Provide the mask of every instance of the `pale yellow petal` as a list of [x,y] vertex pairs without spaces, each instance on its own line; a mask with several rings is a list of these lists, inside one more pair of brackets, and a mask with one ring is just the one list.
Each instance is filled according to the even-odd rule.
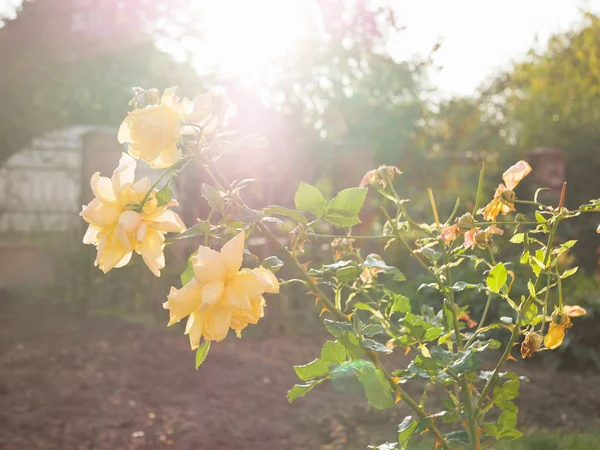
[[119,228],[123,230],[127,233],[132,233],[138,229],[142,222],[142,215],[136,211],[128,210],[121,213],[119,217],[118,224]]
[[115,264],[114,268],[118,268],[122,267],[126,265],[130,262],[133,253],[134,252],[130,251],[116,264]]
[[225,244],[221,250],[222,260],[225,267],[228,278],[234,276],[239,270],[242,264],[243,256],[245,232],[241,231],[233,238]]
[[261,276],[265,283],[266,283],[266,287],[265,292],[270,293],[279,293],[279,283],[275,275],[269,270],[263,267],[258,267],[260,268],[254,269],[254,272]]
[[112,185],[111,180],[107,177],[102,177],[98,171],[91,176],[90,185],[93,192],[95,196],[99,198],[105,202],[115,202],[116,200],[115,194]]
[[231,322],[231,309],[214,307],[204,313],[203,334],[206,340],[213,340],[217,342],[222,341],[227,335]]
[[207,247],[201,245],[198,249],[197,255],[192,258],[192,264],[196,278],[203,284],[210,283],[216,281],[224,281],[225,277],[225,267],[222,261],[221,255],[217,252]]
[[151,167],[156,168],[165,168],[171,166],[181,159],[182,153],[175,142],[167,147],[163,148],[162,150],[156,158],[150,162]]
[[117,222],[121,211],[116,204],[102,202],[99,198],[95,198],[86,206],[85,206],[80,214],[88,223],[101,227],[111,225]]
[[164,235],[160,232],[152,229],[148,229],[145,234],[144,239],[139,244],[139,250],[145,263],[155,276],[160,277],[160,271],[165,265],[165,259],[163,251]]
[[222,298],[224,291],[225,286],[223,281],[214,281],[203,286],[202,290],[201,299],[200,310],[205,310],[210,308],[218,302]]
[[122,144],[125,143],[129,143],[133,142],[130,129],[132,120],[129,114],[122,123],[119,128],[118,133],[118,142]]
[[133,184],[135,177],[136,162],[132,157],[125,153],[122,153],[118,166],[113,173],[111,182],[112,180],[113,192],[118,193],[125,186],[129,184]]
[[135,193],[146,195],[146,194],[151,188],[151,181],[149,178],[145,177],[139,180],[133,184],[133,189]]
[[[230,308],[243,309],[248,310],[251,308],[249,291],[255,292],[257,288],[256,285],[257,278],[252,276],[250,277],[244,275],[240,276],[237,276],[226,284],[221,303],[222,306]],[[253,281],[254,283],[253,289],[249,289],[244,285],[244,281]],[[259,290],[264,288],[261,282],[258,282]]]
[[119,239],[115,229],[105,234],[100,241],[98,246],[97,263],[99,268],[105,273],[106,273],[116,266],[126,255],[129,251]]
[[579,317],[587,314],[587,311],[583,308],[578,305],[564,305],[564,310],[567,315],[572,318]]
[[203,324],[204,320],[203,313],[192,312],[189,316],[186,324],[185,333],[189,335],[191,349],[194,350],[199,347],[203,331]]
[[180,232],[185,231],[186,227],[185,226],[178,215],[174,212],[170,210],[166,209],[157,213],[159,214],[154,214],[149,218],[145,218],[146,222],[150,227],[158,230],[164,232]]
[[171,292],[169,293],[167,302],[165,302],[164,307],[170,311],[170,320],[168,325],[171,326],[198,309],[201,299],[202,286],[194,279],[193,279],[180,289],[171,288]]
[[99,239],[98,236],[100,229],[96,227],[93,225],[89,225],[84,236],[83,241],[84,244],[97,244]]
[[507,189],[513,190],[524,177],[530,173],[532,169],[529,164],[525,160],[521,160],[511,167],[504,172],[503,176]]

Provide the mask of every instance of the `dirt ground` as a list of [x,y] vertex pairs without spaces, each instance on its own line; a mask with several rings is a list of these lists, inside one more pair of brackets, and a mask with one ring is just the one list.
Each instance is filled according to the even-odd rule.
[[[66,313],[13,308],[0,311],[0,450],[73,449],[246,449],[276,450],[285,449],[349,449],[347,441],[356,442],[351,448],[364,448],[367,442],[386,442],[381,430],[394,434],[395,425],[409,412],[400,407],[384,413],[368,409],[361,395],[340,396],[328,386],[321,386],[291,406],[286,402],[286,392],[296,380],[291,366],[305,363],[317,356],[322,338],[276,337],[237,340],[234,336],[213,347],[206,362],[197,372],[194,368],[194,353],[190,351],[187,339],[178,329],[158,330],[113,319],[92,317],[85,319]],[[520,405],[520,424],[526,428],[589,428],[600,424],[600,376],[591,374],[553,373],[536,364],[513,363],[511,368],[533,380],[523,384]]]

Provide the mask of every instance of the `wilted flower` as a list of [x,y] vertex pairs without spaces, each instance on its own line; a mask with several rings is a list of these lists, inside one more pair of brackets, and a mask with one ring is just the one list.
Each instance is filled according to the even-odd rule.
[[198,348],[202,336],[206,340],[222,341],[226,336],[230,327],[238,333],[250,323],[255,324],[264,314],[264,292],[277,293],[279,289],[278,281],[271,271],[263,268],[253,269],[240,269],[243,257],[244,243],[244,232],[242,231],[223,246],[219,253],[205,246],[199,246],[197,254],[192,259],[194,278],[179,290],[172,287],[167,300],[163,306],[170,311],[169,327],[189,315],[184,333],[189,335],[192,349]]
[[484,209],[484,220],[489,221],[495,221],[499,213],[505,215],[516,210],[514,207],[514,202],[515,196],[513,190],[524,177],[532,171],[531,166],[525,161],[521,160],[504,172],[503,177],[505,184],[500,184],[496,190],[494,198]]
[[489,242],[492,235],[503,235],[503,230],[499,228],[494,225],[492,225],[483,230],[480,228],[474,228],[466,232],[464,238],[464,244],[465,248],[475,248],[475,246],[482,248],[486,248]]
[[346,256],[351,255],[353,251],[353,244],[355,240],[350,238],[337,238],[332,241],[331,245],[334,253],[334,257],[336,261],[342,260]]
[[600,223],[597,228],[597,233],[600,234]]
[[572,326],[570,319],[571,318],[579,317],[587,313],[585,309],[577,305],[572,306],[568,305],[561,309],[556,309],[551,317],[549,330],[544,339],[544,346],[550,349],[556,349],[562,344],[565,335],[566,329]]
[[99,171],[91,177],[91,187],[95,197],[80,213],[89,226],[83,240],[84,244],[93,244],[98,248],[95,264],[105,273],[115,267],[122,267],[128,263],[134,250],[139,253],[148,267],[156,276],[160,276],[160,271],[165,265],[164,252],[164,233],[169,232],[183,232],[185,227],[177,214],[167,208],[178,205],[175,201],[159,207],[154,191],[149,195],[142,208],[140,204],[151,188],[151,181],[146,177],[134,183],[136,163],[128,154],[122,154],[117,169],[113,172],[112,179],[100,176]]
[[448,226],[442,229],[440,236],[446,245],[450,245],[450,244],[457,236],[460,232],[459,225],[455,224],[456,225]]
[[532,330],[527,333],[521,347],[521,354],[523,359],[533,357],[536,352],[540,349],[542,342],[542,337],[537,333]]
[[396,174],[400,174],[402,173],[397,167],[393,166],[381,165],[378,169],[374,169],[366,173],[360,183],[359,187],[364,187],[370,184],[378,184],[386,188],[395,176]]

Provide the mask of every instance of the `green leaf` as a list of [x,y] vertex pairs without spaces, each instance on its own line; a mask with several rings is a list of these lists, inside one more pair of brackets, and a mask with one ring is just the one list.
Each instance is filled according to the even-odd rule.
[[205,183],[202,183],[201,188],[201,194],[207,201],[212,208],[217,208],[221,205],[224,194],[213,187]]
[[360,343],[360,345],[364,348],[377,352],[386,353],[391,353],[392,351],[385,346],[385,345],[374,340],[370,339],[366,338],[368,339],[363,339]]
[[183,272],[180,276],[181,282],[182,282],[182,286],[184,286],[190,281],[194,278],[194,272],[192,263],[192,259],[196,254],[198,252],[194,252],[196,253],[191,254],[188,259],[185,270]]
[[294,219],[295,221],[304,225],[307,225],[308,221],[306,217],[297,211],[280,206],[274,205],[263,209],[263,213],[268,216],[275,215],[280,215],[288,217]]
[[284,264],[280,259],[274,256],[272,256],[263,260],[262,264],[262,268],[263,267],[269,270],[273,273],[277,273]]
[[438,338],[442,333],[443,329],[435,326],[426,330],[425,334],[423,338],[424,341],[431,341]]
[[318,217],[322,216],[327,203],[323,195],[318,188],[301,182],[294,196],[294,200],[297,211],[310,211]]
[[502,431],[505,430],[514,429],[517,424],[517,414],[512,411],[505,411],[500,414],[498,421],[498,425],[500,426],[501,430],[500,434],[502,435]]
[[481,361],[475,352],[469,351],[464,351],[466,352],[461,352],[462,356],[449,366],[455,373],[462,374],[468,372],[472,372],[480,370],[481,365]]
[[162,206],[166,205],[171,201],[173,196],[172,191],[170,187],[170,180],[169,178],[169,182],[160,190],[156,193],[157,204],[159,207]]
[[372,337],[381,334],[385,334],[385,329],[379,324],[367,324],[362,328],[361,332],[363,336]]
[[325,318],[324,323],[326,328],[328,332],[337,338],[341,337],[344,332],[348,332],[353,333],[354,329],[352,324],[347,322],[341,322],[333,321]]
[[512,243],[518,244],[523,243],[524,239],[524,233],[516,233],[509,241]]
[[395,281],[405,281],[406,279],[405,275],[396,267],[387,265],[378,255],[374,254],[368,255],[363,264],[363,268],[377,268],[381,270],[386,273],[393,274]]
[[326,363],[320,359],[317,359],[305,365],[298,366],[294,366],[294,369],[297,375],[301,380],[306,381],[311,380],[318,377],[325,376],[329,375],[329,369],[327,363]]
[[309,391],[319,383],[314,381],[306,384],[298,384],[294,385],[292,389],[288,391],[287,396],[288,402],[291,403],[299,397],[303,397]]
[[204,341],[202,345],[198,348],[196,352],[195,365],[196,370],[198,370],[199,366],[204,362],[207,356],[210,349],[210,347],[211,341]]
[[344,346],[341,342],[335,341],[327,341],[322,348],[321,353],[321,360],[328,364],[336,364],[343,363],[346,359],[346,350]]
[[459,431],[455,431],[445,434],[444,435],[444,436],[449,442],[454,443],[465,445],[469,443],[469,435],[467,431],[465,430],[457,430]]
[[350,358],[356,360],[360,359],[363,355],[363,351],[360,345],[360,340],[356,335],[351,332],[344,332],[339,339],[345,347],[347,351]]
[[405,446],[411,438],[412,434],[417,427],[418,422],[413,420],[411,416],[407,416],[398,426],[398,442],[401,446]]
[[364,387],[368,402],[374,408],[382,410],[394,406],[395,404],[390,391],[390,386],[382,371],[377,368],[371,363],[361,365],[357,372],[357,376],[360,382]]
[[489,436],[496,438],[498,434],[498,429],[496,425],[492,423],[484,423],[483,428],[484,432]]
[[410,312],[411,308],[410,298],[400,294],[393,294],[393,301],[391,311],[396,312],[405,313]]
[[367,195],[367,188],[350,188],[341,191],[340,193],[327,204],[327,214],[334,213],[340,213],[346,216],[357,216],[360,211],[361,210]]
[[495,293],[499,293],[501,289],[505,286],[508,277],[506,268],[503,263],[499,262],[495,267],[491,269],[486,280],[486,284],[491,291]]
[[362,222],[361,221],[358,216],[354,215],[350,215],[343,213],[331,212],[333,213],[327,213],[323,218],[332,224],[338,227],[343,228],[349,228]]
[[340,269],[336,272],[336,277],[340,283],[350,283],[354,281],[357,277],[360,271],[359,271],[358,267],[354,266],[347,266]]
[[168,240],[177,240],[189,238],[194,237],[200,235],[204,235],[209,234],[210,237],[214,235],[211,233],[209,225],[205,222],[199,222],[185,231],[181,233],[170,236]]
[[561,276],[561,280],[562,279],[566,278],[576,273],[578,269],[578,267],[574,267],[565,271]]

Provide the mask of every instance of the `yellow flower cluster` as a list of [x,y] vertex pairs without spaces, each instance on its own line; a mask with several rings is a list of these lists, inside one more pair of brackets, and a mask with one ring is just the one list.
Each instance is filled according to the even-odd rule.
[[[178,215],[168,208],[178,205],[176,201],[161,205],[149,179],[145,178],[135,181],[136,159],[142,159],[155,168],[170,168],[182,158],[182,142],[185,135],[205,136],[215,134],[231,113],[233,107],[224,96],[200,95],[192,100],[176,98],[174,87],[165,90],[161,97],[157,89],[146,90],[134,88],[134,97],[130,103],[134,108],[119,127],[118,137],[119,143],[127,143],[129,155],[123,154],[111,178],[103,177],[97,172],[91,177],[91,187],[95,197],[80,213],[89,226],[82,242],[97,246],[96,265],[105,273],[116,267],[122,267],[128,263],[134,251],[140,254],[150,270],[158,277],[165,264],[164,250],[165,232],[181,232],[186,229]],[[198,348],[201,339],[219,341],[225,338],[230,327],[239,334],[249,324],[255,324],[263,317],[265,304],[263,293],[277,293],[279,289],[278,281],[271,271],[261,267],[253,270],[241,268],[244,246],[243,231],[222,247],[220,253],[201,245],[193,259],[194,278],[181,289],[172,288],[164,307],[170,311],[170,326],[189,315],[185,331],[189,335],[192,349]]]
[[[151,167],[158,168],[168,167],[176,163],[183,155],[179,146],[183,135],[193,133],[200,129],[204,135],[214,133],[218,121],[215,111],[214,97],[210,94],[203,94],[196,97],[191,101],[185,98],[181,101],[175,94],[177,87],[172,87],[165,90],[159,102],[157,90],[144,91],[140,90],[132,102],[135,108],[128,115],[119,128],[118,137],[119,143],[129,143],[128,150],[131,156],[146,161]],[[229,105],[218,105],[226,112],[230,110]],[[222,101],[221,97],[217,97],[219,103],[227,103]]]
[[189,335],[192,350],[198,348],[202,337],[209,341],[220,341],[225,338],[230,327],[239,334],[248,324],[256,324],[263,317],[265,303],[263,293],[279,293],[279,284],[272,272],[264,268],[250,269],[240,269],[243,257],[244,243],[244,232],[242,231],[223,246],[219,253],[207,247],[200,245],[197,254],[192,259],[194,278],[180,289],[172,288],[167,301],[163,306],[170,311],[169,327],[189,315],[184,333]]
[[[134,183],[136,163],[129,155],[123,154],[111,178],[102,177],[98,171],[91,177],[91,189],[96,197],[79,213],[89,225],[83,240],[84,244],[91,244],[97,246],[97,257],[95,263],[105,274],[113,268],[122,267],[128,263],[134,250],[140,254],[148,267],[156,276],[160,276],[160,270],[165,266],[164,249],[164,234],[168,232],[183,232],[185,227],[177,214],[168,208],[178,204],[174,201],[159,207],[154,191],[147,195],[151,188],[151,181],[146,177]],[[145,197],[146,201],[141,205]]]

